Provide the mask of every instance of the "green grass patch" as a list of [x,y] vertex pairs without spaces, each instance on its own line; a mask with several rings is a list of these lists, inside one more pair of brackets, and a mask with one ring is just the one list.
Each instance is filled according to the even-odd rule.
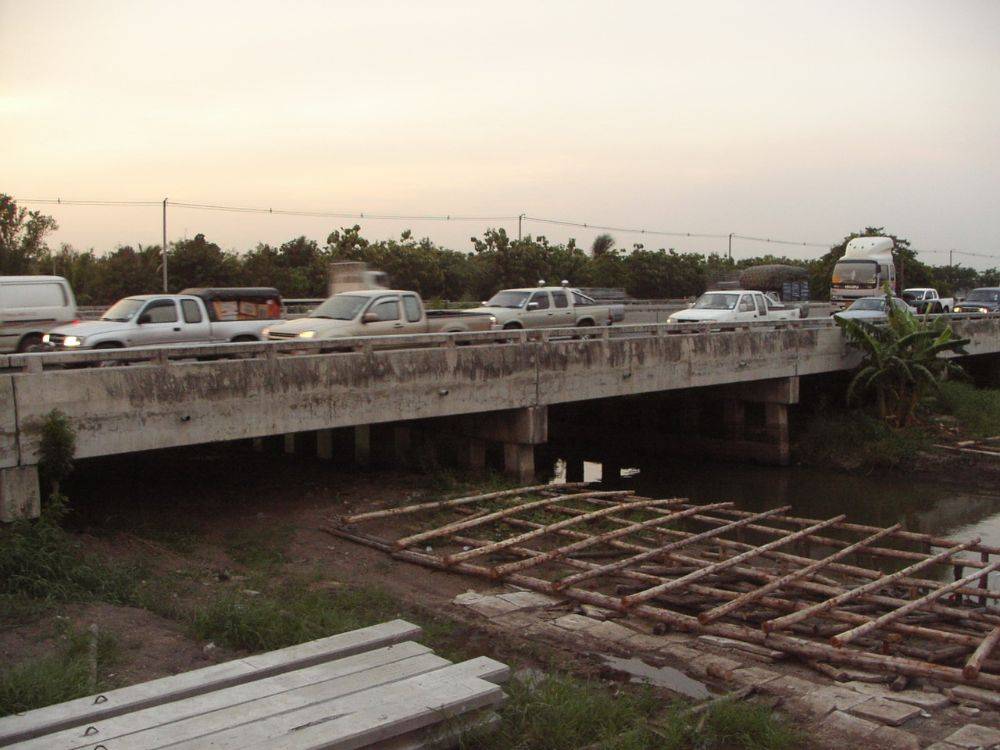
[[511,681],[505,688],[509,698],[500,711],[501,723],[495,733],[472,731],[463,736],[460,746],[463,750],[574,750],[585,747],[613,750],[789,750],[802,746],[801,737],[782,719],[765,706],[749,702],[720,702],[705,714],[688,714],[687,707],[678,703],[667,706],[650,688],[610,690],[603,685],[566,676],[554,675],[537,682]]
[[379,623],[397,616],[400,609],[385,592],[375,588],[358,589],[343,587],[330,590],[316,590],[298,581],[284,586],[278,593],[262,592],[256,596],[233,591],[222,594],[194,614],[191,620],[191,631],[195,637],[236,649],[255,651],[271,650]]
[[136,567],[109,564],[86,552],[81,541],[74,539],[55,523],[44,516],[36,521],[19,521],[0,531],[0,595],[52,601],[84,601],[97,599],[113,603],[128,603],[132,600],[135,584],[140,572]]
[[112,637],[106,634],[99,634],[97,644],[97,683],[92,685],[88,652],[90,635],[86,632],[73,631],[66,635],[67,642],[54,652],[41,657],[24,661],[0,672],[0,716],[21,712],[81,697],[113,686],[108,675],[118,658],[118,645]]
[[958,381],[948,381],[941,384],[941,391],[936,400],[939,409],[955,417],[963,430],[975,437],[992,437],[1000,434],[1000,389],[977,388],[970,383]]
[[933,441],[933,435],[917,425],[902,429],[895,429],[877,418],[859,410],[816,415],[805,427],[797,444],[797,457],[805,464],[849,470],[869,470],[885,468],[904,469],[911,465],[919,451],[928,447]]
[[280,566],[287,561],[286,552],[291,542],[293,531],[290,525],[272,524],[271,525],[232,530],[226,537],[225,550],[234,561],[251,568],[266,570]]

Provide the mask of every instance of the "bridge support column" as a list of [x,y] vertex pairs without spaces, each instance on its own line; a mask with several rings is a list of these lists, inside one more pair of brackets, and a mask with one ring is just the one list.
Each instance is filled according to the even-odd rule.
[[[735,457],[748,458],[765,464],[786,465],[790,462],[790,440],[788,414],[788,405],[799,403],[799,377],[776,379],[750,382],[726,387],[723,391],[725,399],[723,409],[727,445],[721,445],[723,453],[732,453]],[[746,419],[746,407],[748,403],[763,404],[764,420],[763,428],[748,426]]]
[[505,473],[522,482],[529,483],[535,479],[534,446],[529,444],[513,443],[504,443],[504,467]]
[[486,466],[486,441],[476,438],[463,438],[458,447],[458,455],[460,464],[470,470],[476,472],[481,472],[485,470]]
[[256,438],[252,438],[251,442],[252,448],[255,452],[263,452],[265,448],[265,439],[262,437],[258,437]]
[[412,432],[409,426],[397,425],[392,428],[393,440],[393,450],[395,463],[401,467],[406,467],[411,464],[412,446]]
[[0,469],[0,522],[10,522],[21,519],[36,518],[40,515],[40,491],[37,466],[18,466]]
[[316,430],[316,442],[317,458],[324,460],[332,460],[333,456],[334,436],[332,429]]
[[287,454],[294,454],[296,451],[296,433],[286,433],[283,437],[283,451]]
[[780,403],[765,403],[765,420],[769,441],[775,445],[775,451],[774,458],[779,465],[788,465],[790,461],[790,443],[788,413],[788,405]]
[[354,447],[355,461],[359,466],[366,467],[370,465],[371,459],[371,429],[370,425],[359,425],[354,428]]
[[[515,477],[520,481],[531,481],[534,477],[534,446],[546,442],[548,437],[548,410],[543,406],[499,411],[457,418],[454,429],[459,435],[481,441],[491,441],[501,443],[504,449],[504,469],[506,473]],[[485,460],[485,445],[483,449],[469,447],[469,463],[473,464],[480,461],[480,449]],[[463,445],[462,452],[466,450]]]
[[570,483],[580,482],[584,481],[584,461],[582,457],[570,456],[565,459],[565,482]]

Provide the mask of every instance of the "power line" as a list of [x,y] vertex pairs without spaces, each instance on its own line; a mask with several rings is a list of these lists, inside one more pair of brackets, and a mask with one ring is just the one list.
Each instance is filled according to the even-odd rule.
[[[444,214],[430,215],[390,214],[341,211],[311,211],[292,209],[235,206],[174,201],[168,201],[169,207],[208,211],[322,218],[367,220],[488,222],[521,220],[543,224],[591,230],[643,235],[684,238],[726,240],[730,238],[777,245],[828,249],[837,245],[837,242],[822,243],[753,236],[734,233],[714,233],[688,232],[606,225],[527,215],[497,215],[481,216]],[[49,205],[131,207],[160,207],[164,201],[82,200],[54,198],[32,198],[28,199],[14,199],[21,203]],[[1000,260],[1000,255],[954,250],[919,250],[922,254],[954,254],[990,260]]]

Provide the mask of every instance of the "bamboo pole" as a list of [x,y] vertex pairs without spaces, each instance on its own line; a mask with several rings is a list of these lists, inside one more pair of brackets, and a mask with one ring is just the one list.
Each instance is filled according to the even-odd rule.
[[[665,623],[676,629],[718,635],[774,648],[794,654],[806,660],[823,660],[865,668],[959,683],[969,683],[995,690],[1000,689],[1000,676],[981,674],[973,681],[967,680],[960,669],[917,661],[909,658],[839,649],[827,644],[821,644],[782,634],[766,634],[758,630],[744,626],[717,623],[705,626],[700,625],[695,617],[676,613],[646,604],[635,606],[633,612],[648,619]],[[448,569],[439,557],[411,550],[393,550],[393,543],[331,527],[330,532],[392,553],[394,557],[429,567],[444,570]],[[613,610],[624,610],[620,600],[614,597],[574,587],[564,590],[563,594],[575,600]],[[543,593],[554,593],[551,582],[521,574],[513,574],[507,579],[510,583]],[[452,568],[456,571],[490,579],[490,569],[469,563],[460,563]]]
[[[585,539],[542,553],[537,556],[493,567],[494,577],[501,577],[510,573],[517,572],[558,559],[564,558],[570,554],[576,553],[588,547],[608,542],[623,536],[657,525],[677,520],[695,514],[693,509],[686,510],[630,525]],[[512,544],[518,544],[541,529],[513,538]],[[704,507],[712,508],[727,506],[733,504],[729,502]]]
[[[981,637],[928,628],[918,625],[894,623],[887,626],[888,630],[904,635],[935,641],[951,643],[969,649],[975,649],[981,642]],[[758,603],[771,609],[782,611],[795,611],[811,606],[807,603],[768,596],[763,596]],[[697,584],[693,584],[688,588],[691,592],[728,601],[738,598],[743,594],[727,590]],[[862,624],[871,620],[867,616],[845,610],[834,609],[826,614],[832,619],[849,624]],[[626,569],[619,572],[620,576],[645,583],[657,584],[672,579],[636,570]],[[566,557],[560,560],[561,564],[577,569],[588,570],[599,567],[596,563],[591,563],[575,558]],[[520,547],[511,547],[509,551],[535,559],[548,553],[530,548]],[[453,534],[452,539],[459,543],[474,546],[483,545],[489,542]],[[778,581],[778,576],[761,571],[755,571],[762,581]]]
[[880,532],[876,533],[806,567],[774,580],[755,590],[746,593],[735,599],[706,612],[698,614],[699,623],[707,624],[759,599],[769,593],[779,589],[796,580],[807,577],[834,562],[873,542],[899,528],[902,524],[897,524]]
[[573,585],[585,580],[615,572],[634,564],[656,557],[707,539],[713,538],[721,534],[746,525],[755,520],[787,510],[789,506],[785,506],[756,514],[751,518],[734,522],[725,526],[699,533],[678,541],[672,542],[657,548],[647,548],[635,555],[594,569],[567,577],[557,583],[557,588],[562,588]]
[[676,579],[622,598],[622,602],[626,607],[630,607],[664,593],[681,587],[722,570],[732,567],[777,547],[807,536],[842,520],[847,516],[840,515],[793,533],[764,545],[744,552],[732,558],[726,559]]
[[[962,618],[993,626],[1000,623],[1000,616],[974,610],[965,610],[938,603],[932,603],[927,606],[929,612],[949,617]],[[793,581],[790,585],[801,590],[827,597],[842,594],[845,590],[842,586],[819,583],[818,578],[813,581]],[[862,597],[862,601],[894,608],[905,604],[907,600],[883,595],[867,594]],[[765,557],[802,564],[811,564],[815,560],[772,550],[764,553]],[[710,563],[703,559],[683,555],[675,552],[666,555],[670,560],[702,567]],[[608,544],[619,549],[640,552],[650,551],[654,548],[617,540]],[[756,549],[753,545],[715,537],[715,543],[729,548],[745,550]],[[769,582],[772,578],[762,578],[764,572],[757,568],[740,566],[736,570],[742,575]],[[694,533],[652,528],[652,532],[658,535],[687,538]],[[512,525],[534,528],[530,522],[519,519],[507,521]],[[564,530],[556,533],[577,538],[585,538],[585,534]],[[854,566],[845,566],[840,563],[835,563],[830,566],[831,571],[840,567],[852,570]],[[608,516],[609,520],[625,524],[630,523],[625,519]],[[880,580],[885,574],[880,572],[870,577]],[[564,512],[580,513],[585,512],[566,508]],[[910,582],[917,579],[902,578],[899,582]],[[928,581],[936,587],[942,585],[939,581]],[[963,588],[959,592],[969,591]]]
[[816,614],[820,614],[826,610],[862,595],[879,589],[915,571],[943,561],[957,553],[979,542],[977,538],[969,542],[960,544],[897,572],[852,589],[832,598],[795,613],[763,623],[762,627],[765,632],[770,633]]
[[[831,642],[834,646],[841,647],[855,638],[896,620],[953,590],[961,587],[971,580],[979,576],[979,570],[952,583],[930,592],[922,597],[918,598],[869,622],[831,638]],[[987,573],[1000,567],[1000,560],[985,569]]]
[[966,679],[972,680],[978,678],[983,663],[1000,643],[1000,626],[998,626],[981,643],[967,661],[963,669],[963,673]]
[[[910,541],[926,543],[933,547],[950,548],[960,543],[955,540],[937,537],[927,533],[899,530],[892,536],[896,538]],[[836,529],[869,534],[878,531],[879,527],[847,522],[835,526]],[[790,516],[783,516],[776,519],[780,521],[804,526],[814,524],[818,519]],[[978,544],[969,549],[977,551],[985,551],[991,554],[1000,554],[1000,547]],[[732,509],[725,512],[726,514],[740,516],[749,514],[751,512]]]
[[454,507],[466,504],[519,495],[546,490],[551,490],[555,487],[574,489],[587,486],[587,482],[578,482],[559,485],[546,484],[512,489],[471,496],[462,497],[441,501],[429,502],[363,513],[339,518],[340,522],[346,525],[381,518],[390,517],[429,510]]
[[[570,517],[514,537],[509,537],[481,548],[468,550],[458,553],[448,555],[443,558],[446,564],[450,565],[499,551],[536,537],[551,533],[567,527],[589,522],[619,512],[644,508],[651,505],[676,504],[683,501],[679,499],[651,500],[644,499],[619,504],[598,510]],[[663,516],[652,520],[661,523],[670,518],[670,516]]]
[[562,501],[592,496],[617,497],[632,495],[632,491],[611,491],[607,492],[581,493],[548,498],[506,508],[477,518],[463,520],[401,538],[395,542],[395,546],[400,549],[426,540],[448,535],[452,532],[477,526],[497,520],[525,511],[543,507]]

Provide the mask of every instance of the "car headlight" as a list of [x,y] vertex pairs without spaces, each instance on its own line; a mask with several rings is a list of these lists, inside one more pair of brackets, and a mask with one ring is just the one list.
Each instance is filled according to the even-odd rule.
[[263,338],[267,338],[269,336],[270,332],[270,327],[266,327],[262,329],[261,334]]
[[66,347],[79,347],[82,343],[82,338],[75,336],[66,336],[62,344]]
[[309,339],[315,337],[317,331],[311,330],[307,330],[299,333],[297,337]]
[[42,342],[46,344],[50,343],[50,335],[47,333],[42,336]]
[[493,325],[497,323],[497,319],[495,315],[490,315],[488,319],[491,325]]

